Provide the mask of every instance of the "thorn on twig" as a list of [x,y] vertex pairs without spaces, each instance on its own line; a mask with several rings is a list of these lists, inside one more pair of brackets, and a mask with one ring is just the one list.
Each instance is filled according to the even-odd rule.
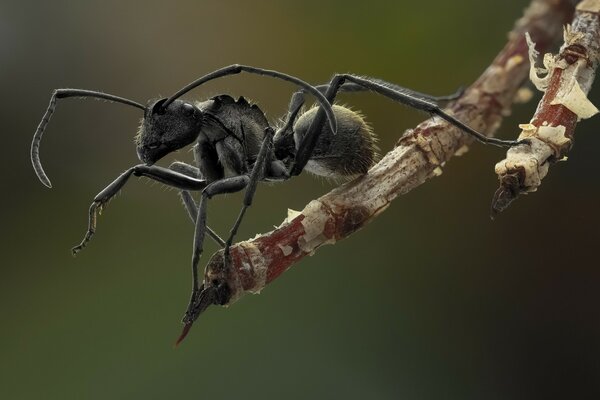
[[174,346],[176,349],[185,338],[188,334],[193,324],[194,323],[186,323],[180,335],[174,345]]

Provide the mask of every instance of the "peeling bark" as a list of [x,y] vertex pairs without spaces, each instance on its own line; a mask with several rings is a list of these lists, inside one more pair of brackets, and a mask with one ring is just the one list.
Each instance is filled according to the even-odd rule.
[[[567,25],[564,30],[564,43],[557,55],[546,54],[543,60],[544,68],[535,68],[535,62],[538,52],[534,49],[535,43],[528,37],[531,64],[530,77],[538,89],[545,92],[530,123],[521,125],[522,131],[518,139],[528,139],[531,144],[518,146],[508,150],[506,159],[497,163],[495,169],[500,181],[500,186],[494,196],[492,203],[492,213],[504,211],[521,193],[535,192],[547,174],[551,164],[566,159],[566,155],[572,147],[575,129],[577,122],[595,115],[599,110],[587,99],[600,58],[600,0],[586,0],[578,4],[572,26]],[[540,77],[540,73],[546,76]]]
[[[439,176],[445,163],[454,155],[459,155],[465,152],[472,139],[461,131],[439,118],[432,118],[405,132],[394,148],[364,175],[311,202],[299,213],[292,213],[277,229],[231,247],[231,267],[225,270],[222,250],[212,255],[205,272],[205,285],[217,281],[226,282],[231,291],[230,305],[247,292],[256,293],[305,256],[313,254],[319,246],[335,243],[361,228],[386,209],[397,196],[404,194],[435,176]],[[509,35],[508,43],[476,82],[467,89],[461,98],[449,104],[446,111],[470,126],[490,136],[497,130],[504,116],[509,114],[511,106],[522,83],[526,79],[529,68],[527,61],[528,49],[524,32],[530,32],[537,42],[539,48],[547,50],[560,35],[563,24],[571,20],[576,2],[569,0],[534,0]]]

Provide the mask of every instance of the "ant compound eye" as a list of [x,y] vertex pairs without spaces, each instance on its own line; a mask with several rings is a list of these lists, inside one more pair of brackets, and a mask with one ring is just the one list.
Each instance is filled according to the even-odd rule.
[[195,107],[188,103],[184,103],[182,106],[182,108],[184,115],[189,116],[193,115],[195,110]]

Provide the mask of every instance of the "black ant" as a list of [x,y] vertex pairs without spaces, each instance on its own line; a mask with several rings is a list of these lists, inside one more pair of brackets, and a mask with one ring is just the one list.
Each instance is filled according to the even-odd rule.
[[[258,181],[283,181],[300,174],[305,169],[315,174],[330,177],[349,177],[365,173],[376,161],[376,140],[370,128],[359,114],[339,105],[332,105],[338,91],[374,91],[406,105],[439,116],[483,143],[501,146],[514,146],[523,142],[489,138],[467,126],[442,110],[437,103],[458,97],[461,93],[445,97],[435,97],[416,92],[381,80],[347,74],[335,75],[329,84],[314,87],[295,77],[275,71],[241,65],[233,65],[212,72],[192,82],[168,98],[148,102],[146,106],[125,98],[95,91],[75,89],[58,89],[53,92],[49,105],[34,135],[31,150],[31,158],[35,172],[44,185],[52,187],[43,169],[39,156],[40,140],[59,99],[70,97],[84,98],[91,97],[126,104],[143,110],[144,114],[136,140],[138,158],[142,163],[127,169],[95,197],[89,211],[88,229],[81,243],[72,249],[74,255],[83,249],[95,233],[97,213],[119,192],[132,175],[146,177],[179,190],[188,213],[195,224],[195,231],[192,261],[193,282],[191,299],[183,319],[184,329],[177,343],[186,336],[193,323],[210,304],[226,304],[231,294],[226,283],[216,280],[200,283],[197,269],[206,233],[224,248],[225,267],[229,261],[229,249],[247,209],[251,205]],[[243,97],[235,100],[228,95],[220,95],[202,102],[192,103],[177,99],[207,81],[244,72],[277,78],[300,85],[301,89],[292,96],[288,113],[283,123],[275,132],[258,106],[249,104]],[[246,189],[242,208],[226,241],[221,238],[206,225],[207,201],[216,195],[241,191]],[[166,168],[153,165],[164,156],[194,142],[195,166],[176,161]],[[299,115],[306,92],[316,96],[320,106]],[[202,194],[197,206],[189,191],[196,191]]]

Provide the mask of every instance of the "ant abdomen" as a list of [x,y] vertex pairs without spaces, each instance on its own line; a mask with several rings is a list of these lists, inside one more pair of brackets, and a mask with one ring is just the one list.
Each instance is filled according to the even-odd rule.
[[[333,178],[340,178],[363,174],[376,162],[378,155],[377,139],[371,128],[365,121],[360,113],[339,105],[332,106],[338,124],[337,133],[333,134],[329,126],[323,123],[315,148],[306,166],[305,170],[317,175]],[[312,108],[300,116],[294,125],[294,140],[297,147],[309,128],[318,108]]]

